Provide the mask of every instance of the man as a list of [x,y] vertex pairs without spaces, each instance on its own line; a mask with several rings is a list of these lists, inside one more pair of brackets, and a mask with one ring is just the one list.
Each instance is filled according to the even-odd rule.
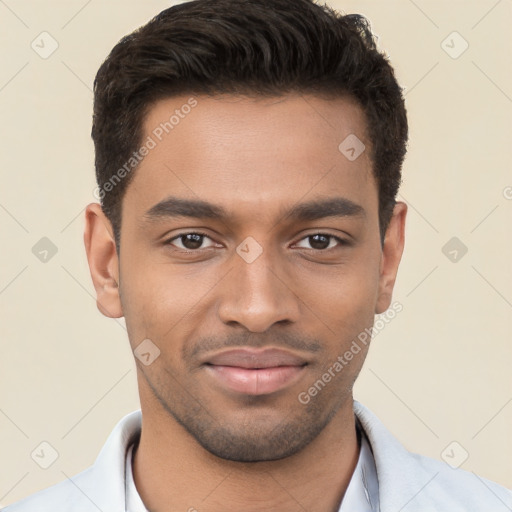
[[512,494],[503,487],[431,459],[408,453],[369,410],[352,399],[352,387],[363,365],[375,314],[384,313],[391,306],[394,283],[404,244],[406,205],[395,201],[407,139],[407,120],[402,94],[388,60],[377,51],[366,20],[357,15],[344,16],[307,0],[198,0],[167,9],[134,33],[119,41],[96,76],[93,130],[99,203],[90,204],[86,211],[85,245],[100,312],[113,319],[124,315],[137,366],[141,409],[120,420],[91,469],[5,509],[10,512],[43,511],[314,511],[511,511]]

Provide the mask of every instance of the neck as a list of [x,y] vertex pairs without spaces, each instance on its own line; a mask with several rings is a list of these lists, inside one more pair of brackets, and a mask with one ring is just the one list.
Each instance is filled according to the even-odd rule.
[[276,461],[245,463],[225,460],[215,456],[200,446],[195,439],[157,403],[142,405],[143,422],[140,440],[134,457],[133,470],[135,485],[148,511],[164,512],[177,510],[190,511],[227,512],[243,510],[259,511],[278,510],[284,512],[300,510],[314,510],[320,512],[332,512],[337,511],[357,463],[359,452],[352,398],[350,396],[321,434],[304,449],[295,455]]

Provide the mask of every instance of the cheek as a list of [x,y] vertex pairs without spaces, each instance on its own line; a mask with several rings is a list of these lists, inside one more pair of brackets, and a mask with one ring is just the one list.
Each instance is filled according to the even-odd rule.
[[200,271],[193,265],[173,265],[163,262],[157,262],[143,261],[137,258],[127,257],[121,267],[121,286],[120,291],[123,310],[130,338],[136,340],[147,338],[154,339],[156,344],[162,344],[177,332],[181,334],[204,306],[219,279],[218,274],[206,269]]
[[303,275],[302,280],[297,284],[299,293],[309,308],[304,309],[304,326],[310,322],[315,326],[316,335],[325,340],[325,359],[321,364],[321,372],[328,370],[339,356],[343,356],[348,351],[352,352],[347,356],[352,359],[343,369],[342,373],[336,373],[338,385],[351,381],[358,372],[364,361],[370,340],[367,329],[373,324],[375,307],[378,293],[379,264],[377,258],[366,258],[361,255],[338,267],[326,266],[322,271]]
[[343,323],[348,321],[356,323],[363,317],[367,317],[369,312],[373,315],[377,295],[379,280],[379,268],[377,259],[370,260],[362,257],[355,256],[341,265],[333,266],[328,265],[324,266],[311,267],[309,271],[304,271],[297,272],[294,289],[299,297],[303,297],[305,302],[316,312],[322,312],[335,321],[337,319]]

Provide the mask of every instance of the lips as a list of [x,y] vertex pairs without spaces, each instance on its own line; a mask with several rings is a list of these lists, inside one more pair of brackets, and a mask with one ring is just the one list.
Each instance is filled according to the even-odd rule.
[[261,350],[249,349],[232,349],[208,358],[204,366],[209,376],[213,378],[218,385],[227,390],[248,395],[265,395],[275,392],[293,384],[300,378],[308,361],[290,352],[277,349],[265,349]]
[[281,366],[303,366],[307,361],[291,353],[277,349],[252,350],[248,349],[233,349],[213,356],[208,359],[208,363],[214,365],[236,367],[251,369],[256,369],[269,368]]

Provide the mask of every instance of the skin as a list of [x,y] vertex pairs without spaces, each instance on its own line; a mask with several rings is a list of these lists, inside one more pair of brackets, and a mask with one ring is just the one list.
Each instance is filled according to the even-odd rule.
[[[359,106],[348,98],[329,99],[291,94],[279,98],[197,97],[198,105],[143,159],[123,198],[120,255],[116,252],[112,227],[96,202],[87,206],[84,240],[99,311],[112,318],[124,316],[132,349],[149,338],[161,353],[148,367],[135,358],[143,420],[141,439],[134,460],[134,480],[148,510],[253,511],[337,510],[353,473],[359,453],[353,410],[352,388],[366,356],[366,346],[306,405],[297,400],[350,346],[357,335],[373,325],[374,315],[388,309],[404,244],[406,204],[397,203],[382,245],[379,232],[377,186],[373,174],[364,115]],[[300,356],[306,363],[297,378],[275,393],[250,395],[225,390],[209,372],[204,361],[229,347],[275,347]],[[163,217],[148,219],[145,213],[167,197],[208,201],[227,210],[227,218]],[[358,214],[303,220],[286,214],[293,207],[303,203],[342,197],[362,207]],[[145,120],[145,138],[191,96],[165,98],[152,106]],[[367,148],[355,161],[348,160],[337,147],[349,134],[356,134]],[[253,237],[263,252],[250,264],[235,250],[247,237]],[[198,231],[208,236],[194,240],[176,236]],[[318,232],[331,237],[310,238]]]

